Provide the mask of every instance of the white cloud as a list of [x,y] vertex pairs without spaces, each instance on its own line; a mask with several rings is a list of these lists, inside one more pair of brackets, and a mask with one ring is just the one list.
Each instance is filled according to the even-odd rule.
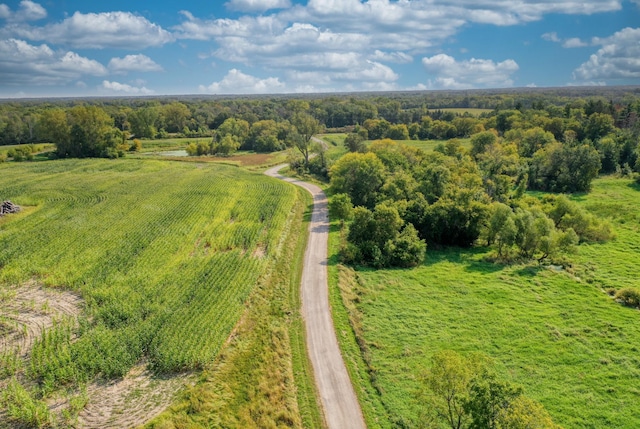
[[4,19],[15,22],[30,21],[34,21],[42,19],[47,16],[47,11],[39,4],[29,0],[22,0],[19,5],[19,9],[12,13],[11,10],[6,4],[0,4],[0,19]]
[[577,48],[582,47],[589,46],[589,42],[585,42],[580,39],[576,37],[565,39],[564,40],[559,37],[556,32],[548,32],[550,33],[545,33],[540,37],[544,40],[556,43],[561,43],[564,48]]
[[151,90],[150,90],[145,87],[137,87],[126,84],[118,83],[120,82],[110,81],[104,80],[99,87],[100,90],[105,90],[109,92],[120,93],[132,94],[147,95],[155,93]]
[[403,52],[384,52],[379,50],[375,50],[373,54],[368,58],[375,61],[398,63],[401,64],[406,63],[410,63],[413,61],[413,57]]
[[98,62],[81,56],[74,52],[58,52],[53,50],[45,44],[38,46],[32,45],[25,41],[14,39],[0,40],[0,79],[4,84],[15,85],[52,85],[65,84],[75,80],[84,75],[102,76],[107,73],[106,68]]
[[6,19],[10,17],[11,15],[11,11],[9,7],[5,4],[0,4],[0,19]]
[[173,35],[156,24],[152,23],[145,18],[128,12],[82,13],[76,12],[70,17],[61,22],[40,27],[17,27],[10,29],[21,37],[33,40],[45,40],[49,43],[66,45],[78,48],[93,48],[98,49],[107,48],[138,49],[163,45],[174,40]]
[[226,7],[232,10],[247,12],[262,12],[273,9],[279,9],[288,8],[292,5],[289,0],[232,0],[224,4]]
[[445,54],[439,54],[432,57],[427,57],[422,59],[422,63],[428,73],[436,79],[429,80],[430,86],[438,88],[460,89],[480,87],[507,87],[513,85],[513,81],[510,76],[520,68],[516,62],[511,59],[496,63],[492,60],[471,58],[471,60],[457,61],[452,57]]
[[617,79],[635,79],[640,78],[640,28],[625,28],[606,38],[595,38],[591,41],[593,45],[602,46],[596,53],[592,54],[589,59],[574,71],[573,76],[575,80],[587,82],[588,81],[593,81]]
[[258,94],[284,92],[286,85],[280,81],[278,77],[271,77],[262,79],[242,73],[239,69],[231,69],[221,81],[215,82],[208,86],[200,85],[199,88],[200,92],[205,92],[217,94]]
[[162,67],[147,56],[142,54],[136,55],[128,55],[123,58],[116,57],[111,59],[108,65],[108,68],[115,73],[125,73],[130,71],[137,72],[154,72],[163,71]]
[[565,40],[561,45],[565,48],[576,48],[589,46],[589,43],[585,42],[578,38],[573,37],[575,38],[570,38]]

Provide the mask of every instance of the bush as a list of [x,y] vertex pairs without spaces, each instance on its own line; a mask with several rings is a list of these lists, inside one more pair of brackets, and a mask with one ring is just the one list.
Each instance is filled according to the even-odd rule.
[[9,418],[15,422],[26,427],[40,428],[49,427],[52,423],[52,419],[46,403],[33,398],[29,392],[17,381],[12,380],[6,388],[0,399],[3,406],[6,410]]
[[640,290],[631,287],[627,287],[619,290],[615,295],[615,299],[622,302],[625,305],[633,307],[640,307]]

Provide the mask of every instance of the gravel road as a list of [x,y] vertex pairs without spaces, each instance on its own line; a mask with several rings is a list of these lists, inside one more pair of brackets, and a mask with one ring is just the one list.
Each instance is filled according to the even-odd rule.
[[278,171],[287,165],[283,164],[267,170],[265,174],[294,184],[304,188],[312,194],[314,203],[307,247],[305,254],[301,288],[302,311],[306,329],[307,348],[313,368],[318,391],[321,397],[324,415],[329,429],[362,429],[366,428],[360,407],[340,352],[331,315],[328,296],[327,267],[327,249],[329,226],[327,200],[326,196],[318,186],[280,175]]

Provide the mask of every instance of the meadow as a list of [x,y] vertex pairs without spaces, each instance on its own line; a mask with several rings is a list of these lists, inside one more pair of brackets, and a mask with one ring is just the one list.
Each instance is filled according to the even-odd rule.
[[[12,201],[24,207],[21,213],[0,218],[0,288],[2,300],[9,303],[25,284],[39,284],[49,288],[74,291],[82,298],[82,311],[76,321],[60,321],[36,338],[31,352],[2,377],[17,375],[37,399],[65,387],[74,386],[97,377],[107,379],[124,376],[136,363],[144,362],[157,373],[167,374],[208,368],[214,362],[245,309],[245,304],[255,287],[273,273],[273,260],[282,251],[283,238],[291,227],[291,216],[300,199],[299,192],[293,186],[226,165],[127,159],[123,160],[74,160],[3,164],[0,168],[0,199]],[[21,356],[24,350],[3,350],[3,361],[10,362],[9,354]],[[3,319],[2,329],[19,329]]]
[[[335,255],[330,266],[332,298],[337,331],[362,403],[369,427],[420,427],[419,380],[436,351],[450,349],[463,353],[480,352],[490,357],[502,378],[522,386],[526,394],[542,403],[558,424],[568,428],[634,428],[639,426],[640,376],[640,311],[618,304],[606,291],[638,284],[639,270],[637,260],[640,238],[640,187],[630,180],[606,177],[596,180],[591,194],[573,196],[579,204],[599,216],[611,218],[618,238],[604,244],[583,244],[565,267],[530,264],[503,265],[487,262],[487,249],[428,249],[424,265],[412,270],[353,270],[340,266]],[[330,250],[335,254],[340,237],[339,227],[333,225]]]

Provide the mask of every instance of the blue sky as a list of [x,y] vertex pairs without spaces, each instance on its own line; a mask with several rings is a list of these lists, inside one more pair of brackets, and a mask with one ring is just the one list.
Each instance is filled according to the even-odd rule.
[[122,1],[0,1],[0,97],[290,93],[519,87],[530,86],[545,87],[575,85],[640,85],[640,0],[307,0],[229,0],[225,2]]

